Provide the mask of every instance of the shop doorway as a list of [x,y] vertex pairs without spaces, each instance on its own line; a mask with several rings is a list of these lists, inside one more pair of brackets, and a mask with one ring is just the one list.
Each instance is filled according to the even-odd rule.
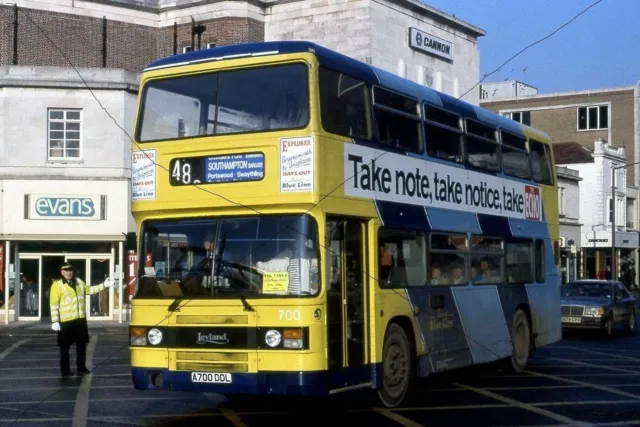
[[[96,285],[101,284],[114,268],[114,261],[111,254],[85,255],[35,254],[25,253],[19,255],[20,281],[20,290],[18,294],[20,302],[18,316],[20,320],[32,320],[49,319],[51,316],[49,303],[50,291],[53,282],[61,278],[60,268],[66,262],[71,263],[74,267],[77,277],[81,279],[88,285]],[[113,311],[113,287],[99,293],[86,297],[86,304],[87,316],[93,319],[109,320]]]
[[53,283],[61,278],[60,269],[64,262],[64,256],[56,256],[45,255],[41,256],[40,255],[42,268],[42,297],[41,308],[42,318],[51,318],[49,297],[50,295],[50,290]]
[[[104,282],[107,277],[111,276],[110,272],[113,271],[113,261],[111,255],[74,256],[65,256],[65,261],[70,263],[74,268],[76,276],[81,279],[88,285],[98,285]],[[95,319],[110,319],[113,311],[113,286],[111,288],[87,297],[86,300],[86,305],[87,317]]]
[[19,301],[19,308],[18,313],[21,319],[26,320],[39,320],[41,317],[41,312],[42,279],[41,275],[42,267],[40,257],[22,257],[21,255],[19,265],[20,270],[19,279],[19,284],[20,288],[18,293]]

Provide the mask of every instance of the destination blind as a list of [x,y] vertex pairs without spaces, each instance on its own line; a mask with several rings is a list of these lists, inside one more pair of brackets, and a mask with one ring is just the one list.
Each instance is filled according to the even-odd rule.
[[238,182],[259,181],[264,178],[265,168],[265,159],[263,153],[245,153],[231,155],[178,158],[170,160],[170,185],[175,186],[180,186],[206,184],[214,184]]

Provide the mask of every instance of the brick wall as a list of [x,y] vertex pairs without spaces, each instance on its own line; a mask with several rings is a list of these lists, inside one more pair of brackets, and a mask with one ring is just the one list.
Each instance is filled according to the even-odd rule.
[[[103,19],[29,9],[20,9],[18,32],[18,64],[40,66],[69,66],[62,54],[52,45],[47,36],[59,47],[76,67],[102,67],[102,43]],[[152,60],[173,54],[173,26],[161,29],[116,21],[107,21],[107,67],[139,72]],[[202,22],[207,28],[202,37],[202,47],[211,42],[221,45],[264,40],[264,24],[248,18],[220,18]],[[13,58],[13,8],[9,6],[0,6],[0,65],[11,65]],[[191,44],[191,26],[187,24],[178,26],[178,53],[183,47]]]

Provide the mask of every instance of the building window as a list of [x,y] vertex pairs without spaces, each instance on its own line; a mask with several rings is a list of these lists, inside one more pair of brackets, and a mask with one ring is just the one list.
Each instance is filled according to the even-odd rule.
[[627,209],[626,218],[626,226],[628,229],[632,229],[632,230],[636,228],[635,225],[634,215],[635,209],[635,199],[627,198],[626,201],[626,211]]
[[207,49],[215,48],[216,47],[216,43],[214,42],[209,42],[211,43],[207,43]]
[[600,105],[602,106],[579,107],[577,111],[578,130],[595,130],[608,129],[608,105]]
[[79,160],[81,155],[80,151],[82,110],[50,109],[48,112],[48,157],[50,160],[65,159],[70,159]]
[[531,125],[531,120],[530,111],[521,111],[519,112],[513,112],[502,114],[506,117],[519,123],[529,126]]
[[565,188],[559,186],[558,190],[558,194],[559,200],[558,198],[559,215],[564,216],[566,215],[565,210]]

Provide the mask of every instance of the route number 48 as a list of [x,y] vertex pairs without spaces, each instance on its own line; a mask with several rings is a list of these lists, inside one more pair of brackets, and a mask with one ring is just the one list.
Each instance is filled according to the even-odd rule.
[[290,321],[293,320],[297,321],[301,320],[301,315],[299,310],[279,310],[279,319],[282,320],[286,320]]
[[177,181],[181,181],[185,184],[190,184],[192,180],[191,171],[191,164],[187,162],[182,162],[179,160],[177,160],[174,165],[172,172],[172,178]]

